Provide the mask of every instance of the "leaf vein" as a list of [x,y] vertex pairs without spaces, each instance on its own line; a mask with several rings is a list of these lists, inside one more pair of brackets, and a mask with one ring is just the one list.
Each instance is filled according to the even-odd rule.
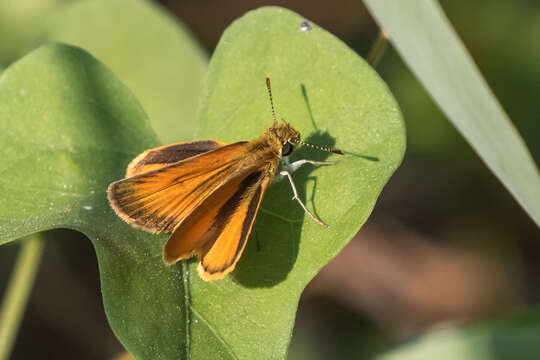
[[188,310],[192,308],[191,302],[189,278],[189,270],[186,261],[182,261],[182,279],[184,290],[184,299],[186,312],[185,315],[185,339],[186,337],[185,346],[185,359],[190,358],[191,350],[191,329],[190,325],[191,321],[190,311]]
[[203,316],[202,316],[200,312],[196,310],[194,306],[190,303],[190,308],[197,317],[201,319],[201,320],[211,331],[222,344],[229,354],[233,359],[237,360],[239,359],[237,355],[233,352],[232,348],[219,334],[216,329],[212,327],[209,321]]

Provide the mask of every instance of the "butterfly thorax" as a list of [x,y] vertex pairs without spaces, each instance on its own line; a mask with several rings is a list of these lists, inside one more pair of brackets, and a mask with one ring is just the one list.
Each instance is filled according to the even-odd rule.
[[271,152],[274,158],[279,159],[281,156],[281,151],[284,145],[289,142],[296,143],[300,141],[300,133],[289,124],[287,123],[280,124],[275,122],[272,127],[266,129],[261,137],[251,141],[254,150],[263,150],[263,152]]
[[245,161],[244,166],[258,163],[259,164],[264,164],[262,167],[270,174],[275,173],[279,162],[282,156],[282,149],[286,143],[300,141],[300,135],[298,131],[293,128],[290,124],[285,123],[281,124],[275,123],[272,127],[266,129],[261,136],[247,143],[247,152],[249,153],[249,157]]

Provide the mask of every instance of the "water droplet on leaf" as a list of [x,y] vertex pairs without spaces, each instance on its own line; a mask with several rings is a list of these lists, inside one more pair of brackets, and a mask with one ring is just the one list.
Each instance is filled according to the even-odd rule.
[[301,23],[300,27],[301,31],[306,32],[312,31],[310,30],[312,29],[308,22],[305,21]]

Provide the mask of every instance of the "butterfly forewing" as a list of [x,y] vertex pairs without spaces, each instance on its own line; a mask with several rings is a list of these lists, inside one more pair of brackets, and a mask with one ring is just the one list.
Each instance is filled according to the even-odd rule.
[[146,172],[162,168],[173,163],[210,151],[214,150],[229,144],[224,142],[215,140],[204,140],[185,143],[180,143],[167,145],[147,150],[136,157],[128,166],[126,172],[126,178],[127,178]]
[[[177,162],[159,169],[146,172],[111,184],[108,190],[109,199],[115,212],[126,221],[145,230],[156,233],[165,232],[170,232],[189,214],[213,192],[225,183],[243,164],[242,160],[246,153],[245,142],[238,142]],[[225,163],[223,159],[229,159]]]
[[213,280],[220,279],[233,270],[240,257],[244,250],[262,199],[265,191],[271,179],[271,175],[262,175],[259,181],[258,181],[244,190],[243,195],[231,197],[231,207],[234,203],[236,207],[233,213],[225,220],[223,231],[219,233],[212,245],[206,252],[202,254],[198,267],[198,271],[201,277],[205,280]]

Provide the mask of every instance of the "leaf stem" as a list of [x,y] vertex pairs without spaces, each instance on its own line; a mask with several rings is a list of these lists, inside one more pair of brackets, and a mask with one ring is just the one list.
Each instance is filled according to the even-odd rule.
[[383,31],[385,30],[380,29],[376,39],[369,52],[367,56],[366,60],[372,67],[376,67],[380,61],[384,53],[388,46],[389,39],[388,35]]
[[9,358],[22,318],[32,288],[42,255],[44,246],[44,239],[39,233],[22,241],[20,249],[7,287],[2,306],[0,309],[0,360],[4,360]]

